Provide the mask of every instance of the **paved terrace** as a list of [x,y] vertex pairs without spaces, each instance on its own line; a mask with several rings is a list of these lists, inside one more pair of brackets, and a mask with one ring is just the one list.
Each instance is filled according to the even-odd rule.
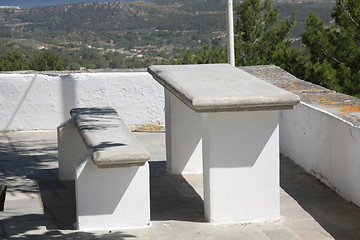
[[289,159],[281,156],[281,221],[261,224],[252,223],[244,224],[222,225],[214,225],[205,222],[203,216],[202,175],[172,176],[167,175],[165,171],[165,145],[163,132],[139,132],[135,134],[149,150],[152,156],[150,164],[151,178],[151,214],[152,226],[146,229],[136,229],[113,232],[80,232],[74,230],[75,210],[74,182],[58,182],[58,172],[56,132],[8,132],[0,134],[0,183],[8,183],[8,188],[4,212],[0,212],[0,239],[155,239],[245,239],[258,240],[327,239],[360,239],[360,209],[352,204],[344,200],[333,191],[306,173]]

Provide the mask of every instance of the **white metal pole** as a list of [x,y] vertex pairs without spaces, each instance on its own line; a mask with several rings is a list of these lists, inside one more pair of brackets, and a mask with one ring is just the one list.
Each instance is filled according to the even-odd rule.
[[231,0],[227,0],[227,33],[228,42],[227,40],[228,59],[228,63],[229,63],[234,66],[235,66],[235,60],[234,41],[234,33],[233,14],[233,1]]

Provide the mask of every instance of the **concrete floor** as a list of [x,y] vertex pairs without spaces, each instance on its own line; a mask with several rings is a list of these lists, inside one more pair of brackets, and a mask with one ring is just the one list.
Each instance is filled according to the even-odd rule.
[[74,182],[58,182],[58,176],[56,132],[11,132],[0,134],[0,184],[7,184],[8,186],[4,212],[0,212],[0,239],[155,239],[221,239],[225,240],[236,239],[262,240],[323,239],[360,239],[360,208],[344,200],[333,191],[311,177],[289,159],[281,156],[281,221],[258,224],[253,223],[218,225],[206,223],[203,216],[202,175],[170,176],[165,173],[165,152],[164,133],[136,133],[136,135],[150,151],[152,158],[150,163],[151,173],[151,214],[152,226],[146,229],[132,229],[113,232],[81,232],[74,230],[75,210]]

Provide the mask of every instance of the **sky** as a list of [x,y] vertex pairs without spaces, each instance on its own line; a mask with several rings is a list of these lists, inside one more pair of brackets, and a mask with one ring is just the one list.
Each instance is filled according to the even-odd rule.
[[[42,6],[52,6],[57,5],[68,4],[84,2],[115,2],[120,0],[0,0],[0,6],[17,6],[21,8],[28,8]],[[134,0],[121,0],[124,1],[136,1]],[[152,1],[150,0],[142,0],[145,1]]]

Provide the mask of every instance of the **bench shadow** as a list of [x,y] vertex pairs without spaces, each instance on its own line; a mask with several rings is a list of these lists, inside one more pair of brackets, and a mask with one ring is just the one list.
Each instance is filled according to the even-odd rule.
[[96,234],[88,232],[72,231],[75,230],[74,224],[76,220],[75,193],[75,185],[74,181],[59,181],[58,175],[57,152],[57,147],[56,142],[50,142],[46,141],[25,139],[21,136],[9,137],[5,134],[2,134],[0,144],[0,174],[0,183],[6,183],[8,187],[5,202],[5,208],[0,215],[0,239],[113,239],[127,239],[136,238],[136,236],[119,231],[110,233],[104,232]]
[[126,146],[128,145],[122,143],[118,143],[107,141],[103,142],[101,142],[101,143],[92,147],[94,149],[94,153],[96,151],[101,151],[111,147],[115,147]]
[[[280,184],[282,189],[290,196],[284,198],[281,206],[282,215],[289,221],[307,221],[312,218],[328,233],[335,239],[360,239],[360,208],[342,198],[333,190],[307,173],[304,169],[297,165],[290,159],[284,156],[281,156]],[[296,219],[296,217],[300,218],[302,219]]]
[[204,204],[203,200],[195,190],[182,175],[167,175],[165,170],[166,166],[166,161],[154,162],[150,162],[150,171],[151,175],[150,180],[150,203],[151,221],[163,221],[170,220],[196,222],[206,222],[204,215]]
[[[74,224],[76,220],[75,193],[74,181],[59,181],[58,172],[57,146],[56,141],[42,140],[31,134],[31,138],[20,135],[9,136],[2,134],[0,141],[0,172],[4,173],[0,178],[0,183],[8,184],[7,198],[10,194],[24,196],[25,200],[19,199],[19,203],[13,196],[8,206],[5,199],[5,209],[0,215],[0,225],[4,227],[0,233],[0,239],[14,238],[19,239],[95,239],[129,239],[137,237],[120,231],[97,234],[75,231]],[[150,161],[151,189],[151,220],[172,220],[196,222],[204,222],[204,208],[202,199],[184,177],[166,175],[166,161]],[[38,135],[42,137],[43,133]]]
[[[93,107],[89,108],[75,108],[69,111],[71,116],[75,115],[75,119],[79,120],[77,127],[82,131],[88,131],[105,130],[108,128],[122,128],[119,124],[114,124],[114,120],[119,120],[119,116],[115,109],[108,107],[102,107],[100,108]],[[77,116],[76,113],[80,113],[81,117]]]

